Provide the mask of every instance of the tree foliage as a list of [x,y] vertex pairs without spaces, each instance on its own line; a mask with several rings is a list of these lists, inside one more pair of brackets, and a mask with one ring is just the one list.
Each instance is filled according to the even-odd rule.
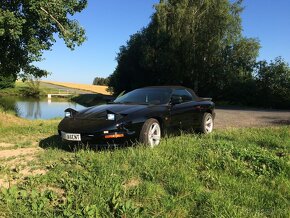
[[68,48],[73,49],[76,45],[80,45],[85,39],[85,30],[80,26],[76,20],[72,20],[71,18],[75,13],[80,12],[87,6],[87,0],[49,0],[51,1],[43,0],[2,0],[0,4],[0,73],[2,77],[13,77],[14,81],[19,75],[25,78],[28,74],[37,77],[46,76],[48,72],[33,66],[33,62],[40,61],[44,50],[49,50],[55,41],[55,33],[64,40]]
[[29,97],[37,97],[39,98],[41,93],[40,84],[40,78],[31,76],[28,76],[27,80],[26,78],[26,83],[28,87],[23,90],[23,95]]
[[282,108],[289,109],[290,107],[290,69],[289,64],[284,61],[281,57],[279,57],[269,63],[265,62],[267,61],[262,61],[258,62],[256,73],[256,79],[258,99],[257,98],[258,103],[262,106],[278,108]]
[[108,78],[96,77],[93,82],[93,85],[100,85],[107,86],[109,81],[109,79]]
[[110,77],[110,85],[116,93],[125,90],[130,90],[141,86],[170,84],[175,85],[183,85],[194,88],[199,95],[208,95],[218,98],[222,98],[226,90],[237,80],[250,78],[255,65],[257,55],[260,47],[259,42],[255,39],[243,37],[241,33],[241,21],[240,14],[242,11],[241,1],[233,2],[226,0],[205,0],[201,1],[185,0],[167,0],[155,5],[156,11],[152,16],[150,24],[145,28],[132,36],[125,46],[121,47],[117,59],[118,65],[115,71]]
[[9,88],[10,88],[14,87],[15,83],[15,79],[14,76],[10,75],[6,76],[2,75],[0,75],[0,89]]
[[124,90],[129,91],[135,88],[151,85],[182,85],[193,88],[200,96],[210,96],[217,100],[221,100],[248,105],[279,108],[290,108],[289,65],[280,57],[269,63],[265,61],[256,62],[260,47],[259,40],[252,38],[247,38],[242,35],[241,19],[240,15],[243,10],[242,1],[216,0],[161,0],[159,4],[155,5],[156,10],[148,26],[131,36],[127,44],[121,47],[117,57],[118,64],[114,73],[110,76],[109,86],[116,94]]

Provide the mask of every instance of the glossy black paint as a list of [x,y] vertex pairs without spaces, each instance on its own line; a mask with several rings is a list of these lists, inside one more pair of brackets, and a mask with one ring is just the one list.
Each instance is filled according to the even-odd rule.
[[[140,132],[144,123],[147,119],[154,118],[158,120],[161,125],[162,133],[173,133],[182,130],[196,129],[200,126],[203,115],[206,112],[210,113],[215,116],[214,108],[215,106],[213,102],[209,99],[205,99],[197,97],[192,90],[183,87],[175,86],[157,87],[159,88],[169,88],[173,91],[177,89],[186,89],[192,95],[193,99],[192,101],[177,103],[168,102],[167,104],[157,105],[120,104],[109,104],[91,107],[81,111],[77,112],[70,109],[65,110],[72,112],[72,117],[64,118],[60,123],[58,127],[59,133],[62,131],[68,133],[80,133],[83,142],[88,143],[101,144],[109,142],[117,143],[123,143],[124,140],[134,140],[139,139]],[[125,135],[125,137],[120,139],[105,139],[104,136],[113,133],[121,133]],[[112,113],[116,115],[116,120],[107,120],[107,113]]]

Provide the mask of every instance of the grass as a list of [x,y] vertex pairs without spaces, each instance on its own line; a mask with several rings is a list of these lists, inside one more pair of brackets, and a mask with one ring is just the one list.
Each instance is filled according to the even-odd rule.
[[[15,86],[16,87],[12,88],[0,89],[0,97],[3,96],[22,96],[26,89],[30,89],[29,88],[26,82],[16,81]],[[49,93],[58,93],[59,91],[58,89],[43,87],[45,86],[40,85],[40,94],[41,96],[45,96]]]
[[49,81],[45,81],[43,82],[47,83],[60,86],[76,89],[83,90],[87,91],[101,94],[106,95],[110,95],[110,92],[107,91],[108,87],[108,86],[93,85],[81,84],[72,83],[58,82]]
[[[8,162],[13,159],[0,159],[0,178],[5,178],[11,182],[10,188],[2,188],[0,192],[0,216],[15,217],[196,217],[290,217],[290,127],[278,127],[218,130],[211,135],[183,134],[177,137],[165,138],[159,147],[150,149],[140,145],[132,147],[99,150],[85,148],[67,152],[67,145],[61,142],[58,137],[54,136],[59,120],[45,121],[28,121],[17,118],[10,114],[2,114],[0,118],[0,142],[24,142],[21,147],[39,146],[45,149],[37,154],[33,160],[25,162],[23,157],[19,161],[18,167],[10,168]],[[26,166],[31,172],[44,171],[44,174],[35,174],[23,177],[20,173],[24,171]]]

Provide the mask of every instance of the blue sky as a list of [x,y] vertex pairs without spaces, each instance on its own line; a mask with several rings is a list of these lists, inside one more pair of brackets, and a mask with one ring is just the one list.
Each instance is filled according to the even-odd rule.
[[[111,0],[101,1],[89,0],[89,5],[83,12],[75,17],[86,30],[88,40],[81,46],[72,51],[66,48],[62,40],[57,40],[51,51],[44,52],[44,60],[36,65],[53,73],[45,80],[50,80],[66,82],[84,83],[91,84],[95,77],[107,77],[113,72],[117,64],[115,58],[120,46],[125,44],[129,37],[148,24],[151,16],[154,11],[153,5],[160,0]],[[245,9],[242,15],[243,22],[244,36],[258,38],[262,46],[260,53],[259,59],[271,60],[278,56],[282,56],[287,62],[290,62],[290,43],[288,43],[290,36],[290,0],[244,0]]]
[[290,42],[289,44],[290,36],[290,0],[244,0],[244,4],[245,8],[242,15],[243,23],[244,35],[248,37],[253,37],[259,39],[262,47],[260,51],[260,55],[259,59],[266,60],[272,60],[277,57],[281,56],[290,64]]

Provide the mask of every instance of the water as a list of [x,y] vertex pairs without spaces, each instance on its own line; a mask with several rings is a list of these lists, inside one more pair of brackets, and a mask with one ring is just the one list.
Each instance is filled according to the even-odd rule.
[[0,97],[0,106],[4,107],[5,110],[12,110],[16,112],[17,116],[28,119],[32,120],[39,119],[51,119],[55,118],[64,117],[64,109],[71,108],[75,110],[80,110],[86,108],[81,105],[74,102],[68,101],[65,99],[52,99],[50,100],[46,98],[40,99],[30,98],[8,97]]

